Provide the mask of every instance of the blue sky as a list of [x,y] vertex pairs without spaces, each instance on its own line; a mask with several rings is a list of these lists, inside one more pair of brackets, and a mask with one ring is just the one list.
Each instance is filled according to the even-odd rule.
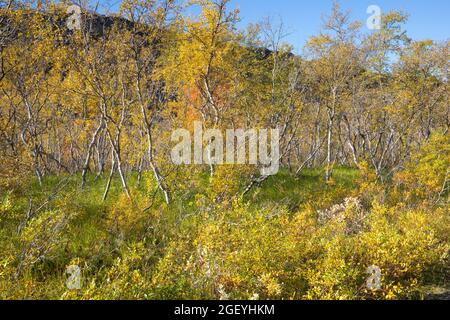
[[[251,22],[256,22],[266,16],[281,17],[285,25],[291,33],[287,40],[299,50],[310,36],[317,35],[320,30],[323,15],[331,12],[332,0],[232,0],[232,5],[240,8],[242,21],[240,26],[244,26]],[[383,12],[394,10],[400,10],[409,13],[409,20],[406,27],[409,36],[415,40],[430,39],[442,41],[450,39],[450,0],[340,0],[342,9],[351,11],[351,15],[354,19],[362,21],[365,29],[365,22],[370,15],[366,13],[367,7],[374,4],[379,6]]]
[[[332,5],[332,0],[231,0],[231,8],[240,8],[242,20],[239,25],[242,29],[250,22],[257,22],[268,16],[275,18],[281,17],[290,34],[286,41],[294,45],[296,50],[300,50],[310,36],[317,35],[322,23],[322,16],[330,12]],[[450,0],[340,0],[341,7],[345,10],[350,10],[352,18],[362,21],[364,26],[369,15],[366,11],[369,5],[378,5],[384,13],[393,9],[409,13],[409,20],[406,27],[409,36],[415,40],[430,39],[441,41],[450,39]],[[118,3],[118,0],[103,1],[111,3]]]

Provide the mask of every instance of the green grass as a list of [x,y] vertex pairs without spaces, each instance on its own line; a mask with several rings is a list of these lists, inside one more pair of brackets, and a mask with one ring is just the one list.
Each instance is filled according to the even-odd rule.
[[[169,206],[165,205],[160,193],[150,210],[144,211],[148,206],[156,188],[151,173],[146,172],[140,185],[136,174],[132,174],[127,177],[133,197],[133,203],[125,199],[119,177],[114,177],[107,201],[102,201],[106,180],[105,176],[97,180],[89,174],[85,188],[80,187],[81,175],[45,177],[41,187],[34,178],[24,182],[10,194],[12,206],[4,215],[0,210],[0,256],[19,256],[24,244],[23,239],[17,232],[17,227],[24,218],[29,206],[29,199],[32,199],[33,210],[48,201],[39,213],[54,210],[74,213],[72,219],[48,255],[42,260],[23,272],[20,278],[12,284],[5,282],[8,290],[0,294],[1,297],[60,299],[66,291],[65,282],[65,268],[72,263],[75,258],[83,264],[83,277],[107,283],[105,279],[119,259],[127,256],[129,248],[138,243],[143,243],[146,249],[145,262],[138,267],[146,271],[149,278],[159,262],[165,256],[171,243],[180,239],[190,239],[200,232],[205,224],[205,219],[215,219],[214,212],[207,215],[202,214],[195,202],[195,194],[203,194],[208,187],[209,179],[207,172],[198,177],[196,188],[190,189],[184,198],[177,198],[176,189],[174,202]],[[351,168],[335,168],[331,183],[325,181],[325,171],[320,169],[306,169],[297,177],[285,170],[281,170],[278,175],[271,177],[246,195],[243,200],[249,207],[251,212],[256,212],[260,209],[277,211],[281,207],[293,215],[306,208],[323,209],[339,203],[345,198],[356,194],[360,177],[359,171]],[[119,231],[115,230],[113,220],[116,211],[120,217],[132,216],[137,217],[136,222],[127,222],[126,228]],[[68,183],[49,201],[48,197],[53,193],[62,180]],[[9,194],[12,190],[0,190],[0,203]],[[0,265],[0,290],[2,285],[2,270]],[[27,287],[33,282],[33,287]]]
[[318,169],[309,169],[305,170],[297,177],[295,177],[285,170],[281,172],[277,175],[269,178],[261,187],[256,189],[247,199],[256,205],[260,204],[275,203],[287,205],[289,208],[294,209],[302,208],[306,205],[311,205],[314,207],[323,207],[338,202],[353,191],[356,187],[356,181],[359,176],[359,170],[348,168],[338,168],[334,170],[333,180],[330,184],[325,181],[325,171]]

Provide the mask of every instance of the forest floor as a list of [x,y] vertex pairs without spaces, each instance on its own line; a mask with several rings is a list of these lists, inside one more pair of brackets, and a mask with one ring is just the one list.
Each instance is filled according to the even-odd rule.
[[[166,210],[173,213],[159,216],[145,211],[149,204],[149,196],[148,183],[144,180],[139,185],[136,175],[129,175],[129,184],[136,199],[127,214],[132,216],[136,213],[136,219],[125,214],[125,218],[114,216],[123,207],[122,203],[124,198],[119,179],[114,179],[108,198],[104,203],[102,197],[106,180],[102,178],[95,181],[94,176],[89,176],[85,189],[80,189],[80,176],[62,177],[46,177],[42,186],[35,181],[23,184],[12,192],[0,189],[0,199],[5,207],[6,199],[12,203],[6,211],[9,216],[0,217],[0,253],[9,252],[12,260],[24,252],[20,243],[25,240],[17,237],[17,228],[22,224],[28,213],[38,210],[42,212],[55,210],[77,212],[64,234],[64,242],[52,244],[48,249],[49,254],[25,275],[33,285],[43,287],[30,289],[22,282],[13,291],[12,296],[39,298],[60,298],[65,288],[56,288],[55,283],[63,283],[65,267],[72,262],[71,256],[98,266],[96,270],[102,270],[101,264],[110,267],[114,265],[114,260],[118,255],[120,243],[124,241],[137,241],[149,235],[142,236],[141,220],[158,218],[158,227],[146,226],[145,233],[160,233],[155,238],[156,246],[164,247],[160,251],[165,254],[166,235],[160,235],[165,232],[170,235],[180,224],[187,223],[192,224],[184,230],[191,230],[201,222],[188,218],[196,214],[197,208],[191,204],[200,190],[192,190],[190,195],[175,203]],[[296,177],[286,171],[282,171],[246,196],[245,202],[255,208],[267,208],[282,207],[293,213],[310,208],[321,210],[340,203],[346,198],[355,194],[358,187],[357,181],[360,175],[358,170],[347,168],[337,168],[334,172],[334,177],[332,183],[326,183],[323,178],[324,170],[306,170]],[[450,300],[450,290],[439,284],[424,286],[421,290],[422,298]],[[117,225],[125,223],[128,234],[125,239],[122,232],[119,236],[111,236]],[[45,222],[44,228],[52,224]],[[138,231],[133,232],[134,223]],[[0,281],[2,276],[2,270],[0,266]],[[27,294],[27,290],[34,291]]]

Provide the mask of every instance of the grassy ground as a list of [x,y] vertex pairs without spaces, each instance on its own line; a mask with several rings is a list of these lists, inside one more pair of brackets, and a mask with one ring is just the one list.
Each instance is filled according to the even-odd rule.
[[[125,297],[140,298],[165,298],[164,292],[152,296],[152,275],[161,271],[161,265],[167,258],[174,243],[195,242],[195,238],[222,219],[221,213],[217,216],[205,215],[194,202],[196,195],[203,192],[207,185],[199,185],[197,189],[190,189],[188,196],[167,207],[158,198],[152,202],[153,190],[149,190],[152,181],[145,175],[140,185],[135,174],[128,177],[134,200],[132,204],[124,197],[119,180],[115,177],[107,200],[103,203],[102,198],[106,182],[104,178],[96,180],[89,175],[86,188],[80,189],[80,176],[46,177],[40,187],[36,181],[24,182],[12,192],[2,189],[0,196],[3,201],[3,208],[0,217],[0,266],[0,298],[123,298],[126,291]],[[337,168],[331,183],[324,182],[324,170],[306,170],[296,178],[284,170],[261,185],[241,200],[245,205],[245,210],[258,219],[258,212],[286,212],[289,223],[284,228],[289,228],[299,217],[298,213],[307,210],[315,212],[332,206],[357,193],[360,174],[358,170],[347,168]],[[85,282],[83,294],[68,292],[65,283],[67,278],[66,267],[72,264],[82,265]],[[61,231],[53,232],[54,218],[57,214],[70,216],[69,222]],[[130,284],[136,279],[128,277],[134,272],[146,280],[131,291]],[[18,232],[18,228],[26,219],[26,215],[29,211],[37,213],[25,225],[24,229]],[[46,248],[44,253],[29,248],[34,246]],[[433,290],[442,290],[442,284],[438,284]],[[47,220],[38,220],[48,212]],[[208,179],[200,179],[206,184]],[[196,298],[194,294],[186,297]],[[261,229],[267,228],[262,223]],[[23,262],[24,268],[18,267]]]

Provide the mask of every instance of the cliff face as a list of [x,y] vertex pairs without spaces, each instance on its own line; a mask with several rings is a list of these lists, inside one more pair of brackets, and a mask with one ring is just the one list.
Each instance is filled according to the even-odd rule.
[[[116,25],[120,29],[131,29],[134,25],[134,23],[128,20],[118,16],[111,16],[103,15],[93,12],[82,10],[80,14],[80,26],[82,31],[94,37],[101,37],[103,36]],[[0,9],[0,46],[6,45],[7,39],[13,37],[17,36],[19,31],[23,29],[27,25],[19,25],[14,23],[11,13],[14,12],[11,10],[20,11],[25,17],[35,15],[38,11],[27,9]],[[70,34],[73,32],[69,27],[68,22],[73,13],[71,14],[61,10],[56,10],[51,12],[47,11],[40,11],[40,13],[49,24],[64,31],[65,33]]]
[[[128,20],[118,16],[108,16],[90,12],[82,12],[81,17],[81,28],[86,32],[93,36],[100,37],[107,33],[108,30],[111,30],[112,27],[116,25],[119,29],[131,29],[134,25],[134,23]],[[66,17],[69,18],[69,16]]]

